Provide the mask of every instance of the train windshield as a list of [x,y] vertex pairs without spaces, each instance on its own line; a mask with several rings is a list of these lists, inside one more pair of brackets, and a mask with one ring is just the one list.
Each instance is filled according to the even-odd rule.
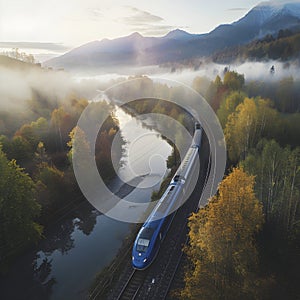
[[147,239],[139,238],[138,242],[137,243],[137,251],[141,252],[145,252],[150,242],[151,241]]
[[146,252],[147,249],[149,245],[151,237],[152,237],[154,230],[151,228],[143,228],[141,231],[139,238],[137,242],[137,245],[136,250],[140,252]]

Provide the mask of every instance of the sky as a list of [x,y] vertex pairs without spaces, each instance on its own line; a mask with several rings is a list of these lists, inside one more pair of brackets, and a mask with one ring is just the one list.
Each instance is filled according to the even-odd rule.
[[224,1],[216,0],[205,1],[199,0],[89,0],[0,0],[0,48],[15,48],[34,50],[38,53],[63,53],[70,49],[88,42],[105,38],[110,39],[131,34],[133,32],[138,32],[145,36],[161,36],[177,28],[193,33],[207,33],[220,24],[231,23],[241,18],[252,8],[260,2],[259,0],[228,0]]

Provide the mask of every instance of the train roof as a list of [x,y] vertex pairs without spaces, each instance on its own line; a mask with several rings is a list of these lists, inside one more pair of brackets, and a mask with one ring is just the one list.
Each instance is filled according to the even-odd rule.
[[156,225],[161,221],[161,219],[167,216],[173,206],[172,202],[177,199],[173,197],[178,189],[179,188],[175,185],[169,185],[169,186],[148,218],[146,222],[149,226]]
[[142,238],[147,239],[151,239],[152,236],[154,231],[155,231],[155,228],[154,228],[150,226],[145,227],[143,226],[140,232],[139,237]]
[[[198,154],[198,147],[190,147],[187,152],[185,156],[172,181],[152,211],[144,225],[146,227],[157,228],[162,221],[163,218],[169,215],[171,210],[175,206],[177,198],[176,196],[177,192],[181,189],[181,185],[185,182],[180,180],[186,180],[186,178],[189,173],[191,168],[194,161],[193,157]],[[203,130],[196,130],[200,136]]]
[[194,160],[191,160],[192,156],[194,156],[198,154],[198,148],[190,147],[188,151],[176,173],[173,179],[174,182],[178,182],[180,178],[181,179],[185,180],[186,178],[186,173],[187,175],[191,167],[192,163],[194,163]]

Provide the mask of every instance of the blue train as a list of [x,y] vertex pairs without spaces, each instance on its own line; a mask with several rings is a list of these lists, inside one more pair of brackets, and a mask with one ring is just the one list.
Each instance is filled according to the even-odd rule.
[[183,200],[186,187],[188,187],[192,179],[195,179],[194,173],[199,150],[201,145],[202,133],[202,128],[199,123],[195,123],[195,130],[192,143],[186,154],[181,164],[163,195],[141,228],[135,240],[132,252],[132,266],[138,270],[142,270],[148,267],[154,260],[159,250],[161,244],[165,237],[175,215]]

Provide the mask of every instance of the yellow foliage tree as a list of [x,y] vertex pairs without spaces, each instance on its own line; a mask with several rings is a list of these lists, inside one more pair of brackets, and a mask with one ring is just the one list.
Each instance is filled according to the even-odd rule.
[[191,263],[191,269],[185,273],[185,287],[180,294],[182,299],[255,299],[257,287],[259,280],[254,276],[254,272],[257,266],[257,253],[254,236],[260,229],[263,223],[263,219],[262,206],[255,196],[254,191],[254,177],[247,174],[241,169],[237,168],[221,182],[219,189],[219,194],[213,197],[207,207],[198,211],[191,216],[189,220],[189,233],[190,243],[186,250],[188,256]]
[[278,116],[277,112],[272,107],[272,103],[268,100],[257,98],[256,99],[250,98],[245,98],[243,102],[237,106],[235,112],[229,115],[227,121],[224,132],[229,156],[230,159],[234,162],[238,161],[240,158],[244,159],[250,148],[254,147],[262,137],[268,137],[272,135],[274,125]]

